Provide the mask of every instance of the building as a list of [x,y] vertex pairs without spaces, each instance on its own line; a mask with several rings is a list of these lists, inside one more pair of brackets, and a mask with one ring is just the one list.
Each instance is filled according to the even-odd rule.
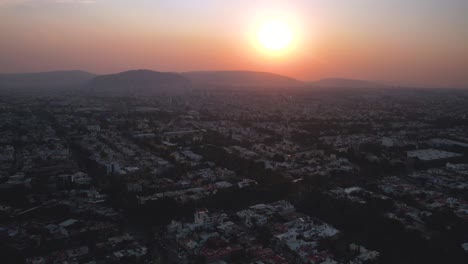
[[464,156],[463,154],[433,149],[425,149],[421,150],[408,151],[406,156],[410,159],[416,159],[416,160],[425,164],[432,163],[444,163],[444,162],[456,160]]

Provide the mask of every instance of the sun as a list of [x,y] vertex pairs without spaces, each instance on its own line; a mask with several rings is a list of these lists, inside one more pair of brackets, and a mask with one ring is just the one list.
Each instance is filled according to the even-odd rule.
[[280,20],[271,20],[262,24],[257,33],[257,40],[261,47],[267,51],[275,53],[286,51],[290,47],[292,40],[293,36],[292,29],[288,25],[288,24]]

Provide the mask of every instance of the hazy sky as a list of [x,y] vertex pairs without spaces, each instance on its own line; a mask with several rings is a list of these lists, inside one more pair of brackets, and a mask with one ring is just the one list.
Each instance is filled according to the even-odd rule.
[[[219,70],[241,69],[274,72],[291,76],[304,80],[313,80],[326,77],[341,77],[390,81],[401,84],[453,87],[468,87],[468,0],[297,0],[281,1],[243,0],[231,1],[199,0],[195,1],[167,0],[0,0],[0,72],[22,72],[64,69],[80,69],[98,73],[107,73],[138,68],[145,68],[162,71]],[[280,18],[288,23],[294,32],[294,47],[288,52],[277,57],[263,52],[254,46],[255,33],[260,23],[271,18]]]

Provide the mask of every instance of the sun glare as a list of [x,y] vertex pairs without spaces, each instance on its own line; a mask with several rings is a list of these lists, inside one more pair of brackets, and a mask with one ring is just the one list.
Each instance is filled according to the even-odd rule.
[[272,20],[266,22],[262,25],[257,33],[257,40],[261,47],[266,50],[270,52],[279,53],[277,52],[282,52],[288,49],[291,43],[293,36],[291,28],[287,24],[282,21],[276,20]]

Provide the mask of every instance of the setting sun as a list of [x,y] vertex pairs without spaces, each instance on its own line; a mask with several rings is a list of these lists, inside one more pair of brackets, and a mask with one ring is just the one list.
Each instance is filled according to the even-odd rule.
[[291,28],[287,24],[282,21],[278,20],[272,20],[266,22],[262,25],[257,33],[257,39],[262,48],[270,52],[281,52],[287,50],[290,46],[293,36]]

